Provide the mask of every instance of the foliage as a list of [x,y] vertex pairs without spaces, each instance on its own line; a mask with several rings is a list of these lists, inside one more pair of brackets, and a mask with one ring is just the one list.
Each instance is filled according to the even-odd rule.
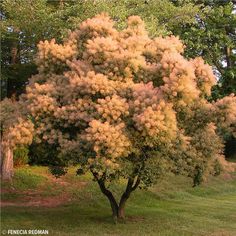
[[14,149],[18,146],[29,144],[32,142],[33,136],[33,126],[32,122],[28,119],[26,113],[24,113],[24,106],[22,103],[14,101],[11,100],[6,98],[0,102],[0,113],[1,135],[1,143],[3,146],[7,145]]
[[222,166],[219,161],[220,160],[216,160],[214,164],[214,174],[213,172],[214,176],[216,176],[220,175],[223,169],[222,170]]
[[236,162],[236,138],[232,136],[229,136],[226,141],[225,148],[225,155],[227,159],[235,159]]
[[52,174],[57,178],[59,178],[67,173],[67,169],[63,167],[57,166],[50,166],[49,169]]
[[[115,24],[120,30],[126,27],[126,18],[131,15],[140,15],[146,24],[146,28],[151,36],[166,35],[172,34],[179,35],[181,39],[187,47],[185,51],[186,56],[192,58],[198,56],[202,56],[208,63],[212,65],[219,79],[219,83],[214,88],[212,96],[215,99],[234,92],[236,87],[235,82],[235,33],[236,15],[234,14],[235,4],[233,0],[219,1],[197,0],[164,0],[160,1],[152,0],[121,0],[117,1],[103,0],[96,1],[92,0],[82,1],[52,1],[40,0],[36,1],[24,0],[19,1],[3,0],[1,3],[1,12],[2,16],[1,27],[2,55],[1,59],[2,65],[2,74],[4,77],[4,83],[1,83],[2,87],[2,97],[21,94],[24,90],[27,80],[31,75],[36,74],[35,65],[33,59],[36,53],[36,46],[39,41],[54,38],[61,43],[63,38],[67,33],[68,29],[73,30],[84,20],[97,14],[103,12],[108,12],[115,22]],[[16,58],[13,61],[14,53]]]
[[[200,58],[189,60],[183,57],[184,47],[178,38],[171,36],[164,38],[160,36],[153,38],[149,37],[142,20],[137,16],[128,17],[127,27],[119,32],[114,26],[114,22],[105,14],[101,14],[82,22],[78,28],[64,39],[63,44],[57,44],[55,40],[40,42],[38,46],[39,50],[36,61],[39,73],[31,78],[24,97],[24,103],[34,122],[36,142],[46,142],[58,151],[57,157],[66,165],[73,164],[80,164],[85,172],[90,169],[103,192],[109,199],[113,208],[113,215],[117,214],[116,210],[122,210],[125,202],[129,196],[139,185],[144,187],[154,184],[157,176],[161,175],[169,170],[178,174],[185,174],[195,179],[194,173],[198,166],[204,169],[205,175],[209,174],[216,159],[222,157],[222,137],[225,132],[231,132],[236,122],[236,99],[233,95],[211,103],[207,99],[211,94],[211,88],[216,82],[211,67]],[[118,207],[105,184],[121,177],[128,180],[127,188]]]
[[220,1],[216,1],[202,0],[198,1],[194,0],[187,1],[173,0],[176,5],[182,6],[190,2],[200,4],[200,11],[196,16],[196,20],[191,23],[185,23],[178,27],[169,29],[175,34],[180,35],[181,38],[187,46],[186,55],[190,57],[202,56],[207,62],[214,66],[214,68],[218,76],[219,80],[218,86],[215,87],[213,95],[214,98],[222,97],[236,92],[236,85],[235,81],[236,73],[236,56],[235,52],[236,44],[236,37],[235,28],[236,26],[235,1],[230,0]]
[[2,90],[6,87],[8,97],[21,94],[24,90],[29,77],[37,72],[32,59],[34,58],[36,50],[36,46],[40,39],[45,39],[55,37],[59,40],[65,27],[66,23],[63,19],[63,15],[60,9],[56,9],[47,4],[46,0],[31,1],[27,0],[17,1],[5,0],[1,2],[1,40],[2,44],[1,51],[2,58],[1,56],[2,73],[5,77],[5,83],[1,84]]
[[29,164],[32,165],[48,166],[53,165],[66,165],[63,163],[61,163],[61,160],[57,158],[58,153],[56,149],[46,143],[37,143],[34,141],[29,147]]
[[144,20],[151,35],[165,34],[170,33],[166,28],[167,25],[171,25],[174,28],[184,23],[190,23],[194,21],[194,17],[200,8],[191,3],[181,6],[176,7],[168,0],[157,1],[153,0],[146,1],[128,0],[121,0],[117,1],[103,0],[96,1],[92,0],[84,1],[53,1],[39,0],[35,1],[27,0],[16,1],[8,0],[3,0],[1,3],[1,39],[2,45],[1,49],[2,55],[1,59],[2,67],[2,75],[4,75],[4,83],[1,83],[2,89],[2,97],[22,94],[30,76],[37,73],[33,59],[36,53],[36,46],[40,40],[44,40],[54,38],[60,43],[69,29],[73,30],[76,29],[79,23],[86,19],[104,11],[109,13],[115,20],[117,26],[120,30],[126,26],[126,18],[131,15],[140,14]]
[[13,155],[14,153],[14,166],[20,166],[24,165],[28,163],[28,155],[29,151],[28,148],[24,147],[19,147],[15,149]]

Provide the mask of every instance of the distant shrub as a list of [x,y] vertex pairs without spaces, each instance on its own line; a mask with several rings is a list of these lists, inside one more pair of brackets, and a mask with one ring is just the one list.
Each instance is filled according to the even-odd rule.
[[214,174],[213,172],[214,176],[216,176],[220,175],[223,169],[221,164],[220,164],[219,160],[216,160],[214,164]]
[[67,168],[66,168],[59,166],[51,166],[50,165],[49,170],[51,173],[52,174],[57,178],[58,178],[66,174],[67,172]]
[[193,179],[193,187],[195,187],[201,184],[204,180],[204,168],[201,166],[197,166],[195,169],[195,171]]

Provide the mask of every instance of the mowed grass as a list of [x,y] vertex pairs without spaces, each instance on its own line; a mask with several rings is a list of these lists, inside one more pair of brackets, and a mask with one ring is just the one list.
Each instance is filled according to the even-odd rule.
[[[53,182],[51,177],[44,177],[49,175],[47,169],[42,167],[30,167],[26,168],[17,169],[15,177],[11,185],[3,185],[3,188],[13,188],[16,192],[2,192],[3,201],[21,201],[22,197],[21,191],[34,191],[40,188],[40,194],[44,195],[53,196],[63,192],[68,194],[72,200],[56,207],[16,206],[6,206],[2,208],[1,217],[2,224],[1,226],[3,230],[14,229],[45,229],[49,230],[49,235],[59,235],[63,236],[78,235],[117,235],[124,236],[128,235],[138,236],[149,235],[172,236],[179,235],[232,236],[236,236],[236,175],[227,178],[223,176],[211,179],[200,187],[192,188],[191,180],[182,176],[177,177],[171,176],[159,181],[157,185],[147,191],[143,190],[138,190],[132,195],[127,204],[126,211],[127,219],[125,223],[114,224],[111,218],[111,212],[109,204],[98,188],[97,184],[92,181],[90,175],[79,177],[74,175],[74,169],[71,169],[67,175],[61,179],[68,184],[62,185]],[[117,188],[112,188],[117,195],[124,186],[121,182]]]

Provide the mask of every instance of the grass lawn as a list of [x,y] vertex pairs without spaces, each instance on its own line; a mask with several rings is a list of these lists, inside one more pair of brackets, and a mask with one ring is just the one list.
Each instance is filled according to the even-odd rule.
[[[153,188],[147,191],[143,190],[137,190],[131,197],[128,202],[126,210],[127,219],[126,223],[120,223],[116,225],[112,222],[109,204],[105,197],[100,192],[96,183],[92,182],[90,176],[78,177],[73,174],[74,170],[72,168],[69,173],[60,180],[54,180],[48,173],[46,168],[40,167],[26,167],[17,170],[12,184],[3,184],[2,189],[2,202],[13,204],[3,204],[1,215],[2,229],[45,229],[49,230],[49,235],[55,236],[59,235],[63,236],[78,235],[117,235],[124,236],[128,235],[139,236],[147,235],[176,236],[188,235],[223,236],[236,236],[236,175],[213,178],[206,183],[199,187],[192,188],[190,180],[184,177],[177,177],[171,176],[160,181],[160,183]],[[117,195],[123,186],[120,183],[118,189],[114,189]],[[29,203],[36,199],[41,200],[31,205]],[[63,201],[57,202],[61,197]],[[58,205],[52,205],[58,202]]]

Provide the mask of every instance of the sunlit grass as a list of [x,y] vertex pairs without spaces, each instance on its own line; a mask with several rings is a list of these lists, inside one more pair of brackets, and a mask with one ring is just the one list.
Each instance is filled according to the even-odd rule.
[[[232,236],[236,235],[236,181],[235,176],[230,179],[226,179],[222,177],[213,178],[199,187],[193,188],[190,180],[184,177],[180,177],[169,176],[161,181],[155,186],[147,191],[143,190],[138,190],[132,195],[127,204],[127,222],[115,225],[112,221],[110,208],[109,204],[98,188],[97,184],[91,181],[91,176],[82,177],[73,175],[74,171],[70,170],[68,175],[61,180],[70,183],[65,186],[57,186],[57,191],[65,191],[71,195],[73,200],[58,207],[47,208],[43,207],[4,207],[2,210],[2,227],[5,229],[48,229],[50,235],[60,235],[64,236],[71,235],[150,235],[175,235],[179,236],[186,235],[219,235]],[[46,174],[48,174],[46,168],[33,169],[37,180],[39,175],[44,180]],[[49,194],[53,196],[54,188],[44,188],[39,181],[37,186]],[[29,178],[29,174],[22,174],[22,170],[18,172],[22,179]],[[9,201],[17,196],[7,194]],[[30,187],[35,185],[35,179],[31,178],[34,184],[26,184]],[[121,184],[116,191],[118,194],[123,186]],[[86,185],[79,185],[86,182]],[[29,173],[32,168],[28,168]],[[51,183],[52,187],[56,183]],[[46,181],[52,181],[50,178]]]

